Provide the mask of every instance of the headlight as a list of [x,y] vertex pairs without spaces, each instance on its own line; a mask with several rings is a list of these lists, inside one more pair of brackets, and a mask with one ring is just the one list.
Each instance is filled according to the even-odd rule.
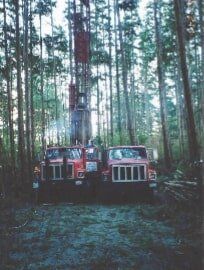
[[37,173],[35,174],[40,173],[40,171],[39,167],[36,166],[34,169],[34,173]]
[[78,174],[78,178],[84,178],[85,175],[84,172],[80,172],[79,170]]

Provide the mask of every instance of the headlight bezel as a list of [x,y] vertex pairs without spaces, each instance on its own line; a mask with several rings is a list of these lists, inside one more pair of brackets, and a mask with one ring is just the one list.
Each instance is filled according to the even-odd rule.
[[83,171],[78,171],[77,174],[77,178],[83,179],[84,177],[85,179],[85,172]]

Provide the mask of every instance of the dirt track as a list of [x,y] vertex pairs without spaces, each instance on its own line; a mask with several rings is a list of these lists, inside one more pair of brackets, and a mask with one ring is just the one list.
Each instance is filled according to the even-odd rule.
[[[152,205],[137,202],[136,204],[116,205],[82,205],[62,203],[54,205],[41,205],[37,207],[31,221],[24,227],[11,232],[8,237],[9,243],[9,256],[2,269],[29,270],[85,269],[83,270],[114,269],[157,270],[161,269],[166,270],[170,269],[175,270],[187,269],[201,270],[200,262],[201,254],[199,238],[200,232],[195,230],[190,216],[180,214],[176,217],[171,216],[171,211],[166,211],[166,206],[160,205]],[[29,208],[20,208],[15,214],[25,219],[29,211]]]

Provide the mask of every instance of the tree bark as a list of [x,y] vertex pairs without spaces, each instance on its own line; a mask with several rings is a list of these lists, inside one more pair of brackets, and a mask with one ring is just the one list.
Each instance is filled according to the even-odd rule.
[[40,84],[41,102],[41,107],[42,111],[41,118],[41,125],[42,123],[41,132],[42,132],[41,137],[42,151],[44,154],[46,146],[45,143],[45,114],[44,97],[44,88],[43,71],[43,58],[42,41],[42,16],[43,15],[39,14],[40,26]]
[[113,91],[112,68],[112,42],[111,25],[111,11],[110,0],[108,0],[108,14],[109,26],[108,31],[109,49],[109,80],[110,98],[110,141],[111,147],[113,144]]
[[29,73],[28,48],[28,0],[24,0],[24,26],[24,68],[25,84],[25,88],[26,116],[26,140],[27,160],[27,166],[28,174],[29,178],[28,181],[31,181],[32,177],[32,173],[31,156],[31,110],[30,112],[31,104],[31,100],[29,84]]
[[52,42],[52,49],[53,67],[52,73],[53,75],[54,84],[55,102],[55,117],[57,132],[57,143],[59,146],[60,142],[59,128],[59,124],[60,118],[59,120],[58,105],[57,87],[56,72],[56,64],[55,57],[54,40],[54,29],[53,16],[52,1],[50,1],[51,11],[51,24]]
[[33,29],[32,31],[33,26],[32,19],[33,21],[32,14],[32,0],[30,0],[30,19],[29,28],[30,40],[30,61],[29,65],[30,71],[30,117],[31,117],[30,121],[31,135],[30,133],[31,145],[31,159],[33,160],[35,156],[35,130],[34,126],[35,118],[34,99],[34,95],[33,78]]
[[71,85],[73,82],[74,75],[73,72],[73,42],[72,29],[71,20],[72,22],[71,13],[71,3],[70,1],[72,0],[68,0],[68,17],[67,15],[68,21],[68,25],[69,41],[69,70],[71,81]]
[[174,76],[175,78],[175,88],[176,104],[177,116],[178,126],[178,130],[179,138],[178,136],[179,141],[180,157],[180,159],[184,159],[184,121],[183,108],[182,103],[183,105],[183,96],[181,93],[181,89],[183,89],[181,82],[180,69],[177,62],[175,62]]
[[123,87],[125,99],[125,103],[127,114],[127,125],[129,134],[130,142],[131,145],[135,145],[136,143],[135,133],[134,130],[132,118],[132,115],[130,107],[129,96],[127,82],[127,65],[125,57],[123,42],[122,33],[122,27],[120,17],[119,7],[118,4],[118,0],[116,0],[116,10],[118,19],[119,37],[120,45],[120,49],[122,60],[122,71]]
[[[201,141],[201,158],[202,162],[201,175],[203,176],[204,175],[204,134],[204,5],[203,0],[198,0],[199,6],[199,20],[200,24],[201,40],[201,89],[200,87],[201,91],[201,137],[200,135]],[[201,190],[202,188],[201,194],[202,192],[201,196],[203,195],[204,181],[204,177],[203,177],[202,177],[201,184]]]
[[121,118],[121,108],[120,91],[119,75],[119,71],[118,54],[118,44],[117,29],[116,16],[117,18],[116,4],[116,0],[114,2],[115,9],[114,7],[114,23],[115,41],[115,53],[116,71],[116,84],[117,102],[117,127],[119,135],[119,142],[121,146],[123,143],[122,135]]
[[5,51],[6,69],[6,73],[5,71],[6,76],[6,80],[7,98],[7,107],[8,117],[9,131],[10,151],[10,155],[12,167],[15,167],[15,152],[14,137],[14,133],[12,115],[12,96],[11,87],[10,68],[10,63],[8,49],[8,41],[7,30],[8,32],[7,22],[6,5],[5,0],[3,0],[4,20],[4,41]]
[[188,75],[188,69],[186,59],[186,50],[185,46],[184,29],[184,24],[182,16],[181,4],[181,0],[174,0],[174,7],[176,23],[176,27],[178,43],[179,51],[180,65],[182,76],[184,88],[184,95],[187,112],[188,134],[188,143],[189,147],[190,159],[191,161],[195,161],[199,159],[199,148],[197,140],[195,123],[194,118],[192,105],[190,85]]
[[17,72],[17,85],[18,105],[18,158],[20,171],[21,181],[23,182],[25,175],[24,175],[25,155],[25,144],[24,135],[24,131],[23,104],[23,94],[21,76],[21,64],[20,39],[19,18],[19,2],[20,1],[16,0],[14,2],[15,8],[15,12],[16,32],[16,52]]
[[[201,141],[203,141],[204,139],[204,4],[202,0],[198,0],[199,8],[199,15],[200,33],[201,51],[201,87],[200,85],[201,93],[201,124],[200,122],[201,130]],[[202,147],[201,152],[201,157],[203,161],[204,159],[204,143],[200,146]],[[204,170],[204,164],[203,166],[203,172]]]
[[171,169],[172,163],[171,159],[169,139],[168,135],[167,122],[166,101],[165,85],[164,78],[164,72],[162,54],[162,43],[158,20],[157,15],[158,17],[157,10],[157,1],[155,0],[154,3],[154,11],[155,29],[155,33],[157,52],[157,68],[158,74],[159,92],[160,106],[161,122],[162,128],[163,142],[164,154],[165,166],[167,170]]
[[[101,137],[100,118],[100,97],[99,80],[99,57],[97,57],[96,70],[96,74],[97,78],[96,87],[97,103],[97,134],[99,137],[99,138]],[[95,18],[93,19],[95,19],[96,33],[96,38],[98,38],[98,27],[97,14],[95,14]]]
[[143,56],[144,58],[144,86],[145,92],[144,96],[145,108],[145,127],[148,138],[147,141],[148,146],[152,145],[151,144],[151,139],[152,129],[150,105],[149,97],[148,80],[148,62],[145,58],[145,56]]

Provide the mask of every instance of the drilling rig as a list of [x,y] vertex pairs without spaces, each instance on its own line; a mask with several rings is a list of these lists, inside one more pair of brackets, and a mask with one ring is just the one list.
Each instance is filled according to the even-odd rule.
[[71,145],[75,145],[79,144],[86,145],[91,137],[91,125],[90,102],[90,9],[89,0],[73,0],[73,13],[71,23],[73,33],[74,41],[74,71],[71,75],[71,81],[69,87],[69,97],[70,119],[71,128],[70,137],[70,141]]

